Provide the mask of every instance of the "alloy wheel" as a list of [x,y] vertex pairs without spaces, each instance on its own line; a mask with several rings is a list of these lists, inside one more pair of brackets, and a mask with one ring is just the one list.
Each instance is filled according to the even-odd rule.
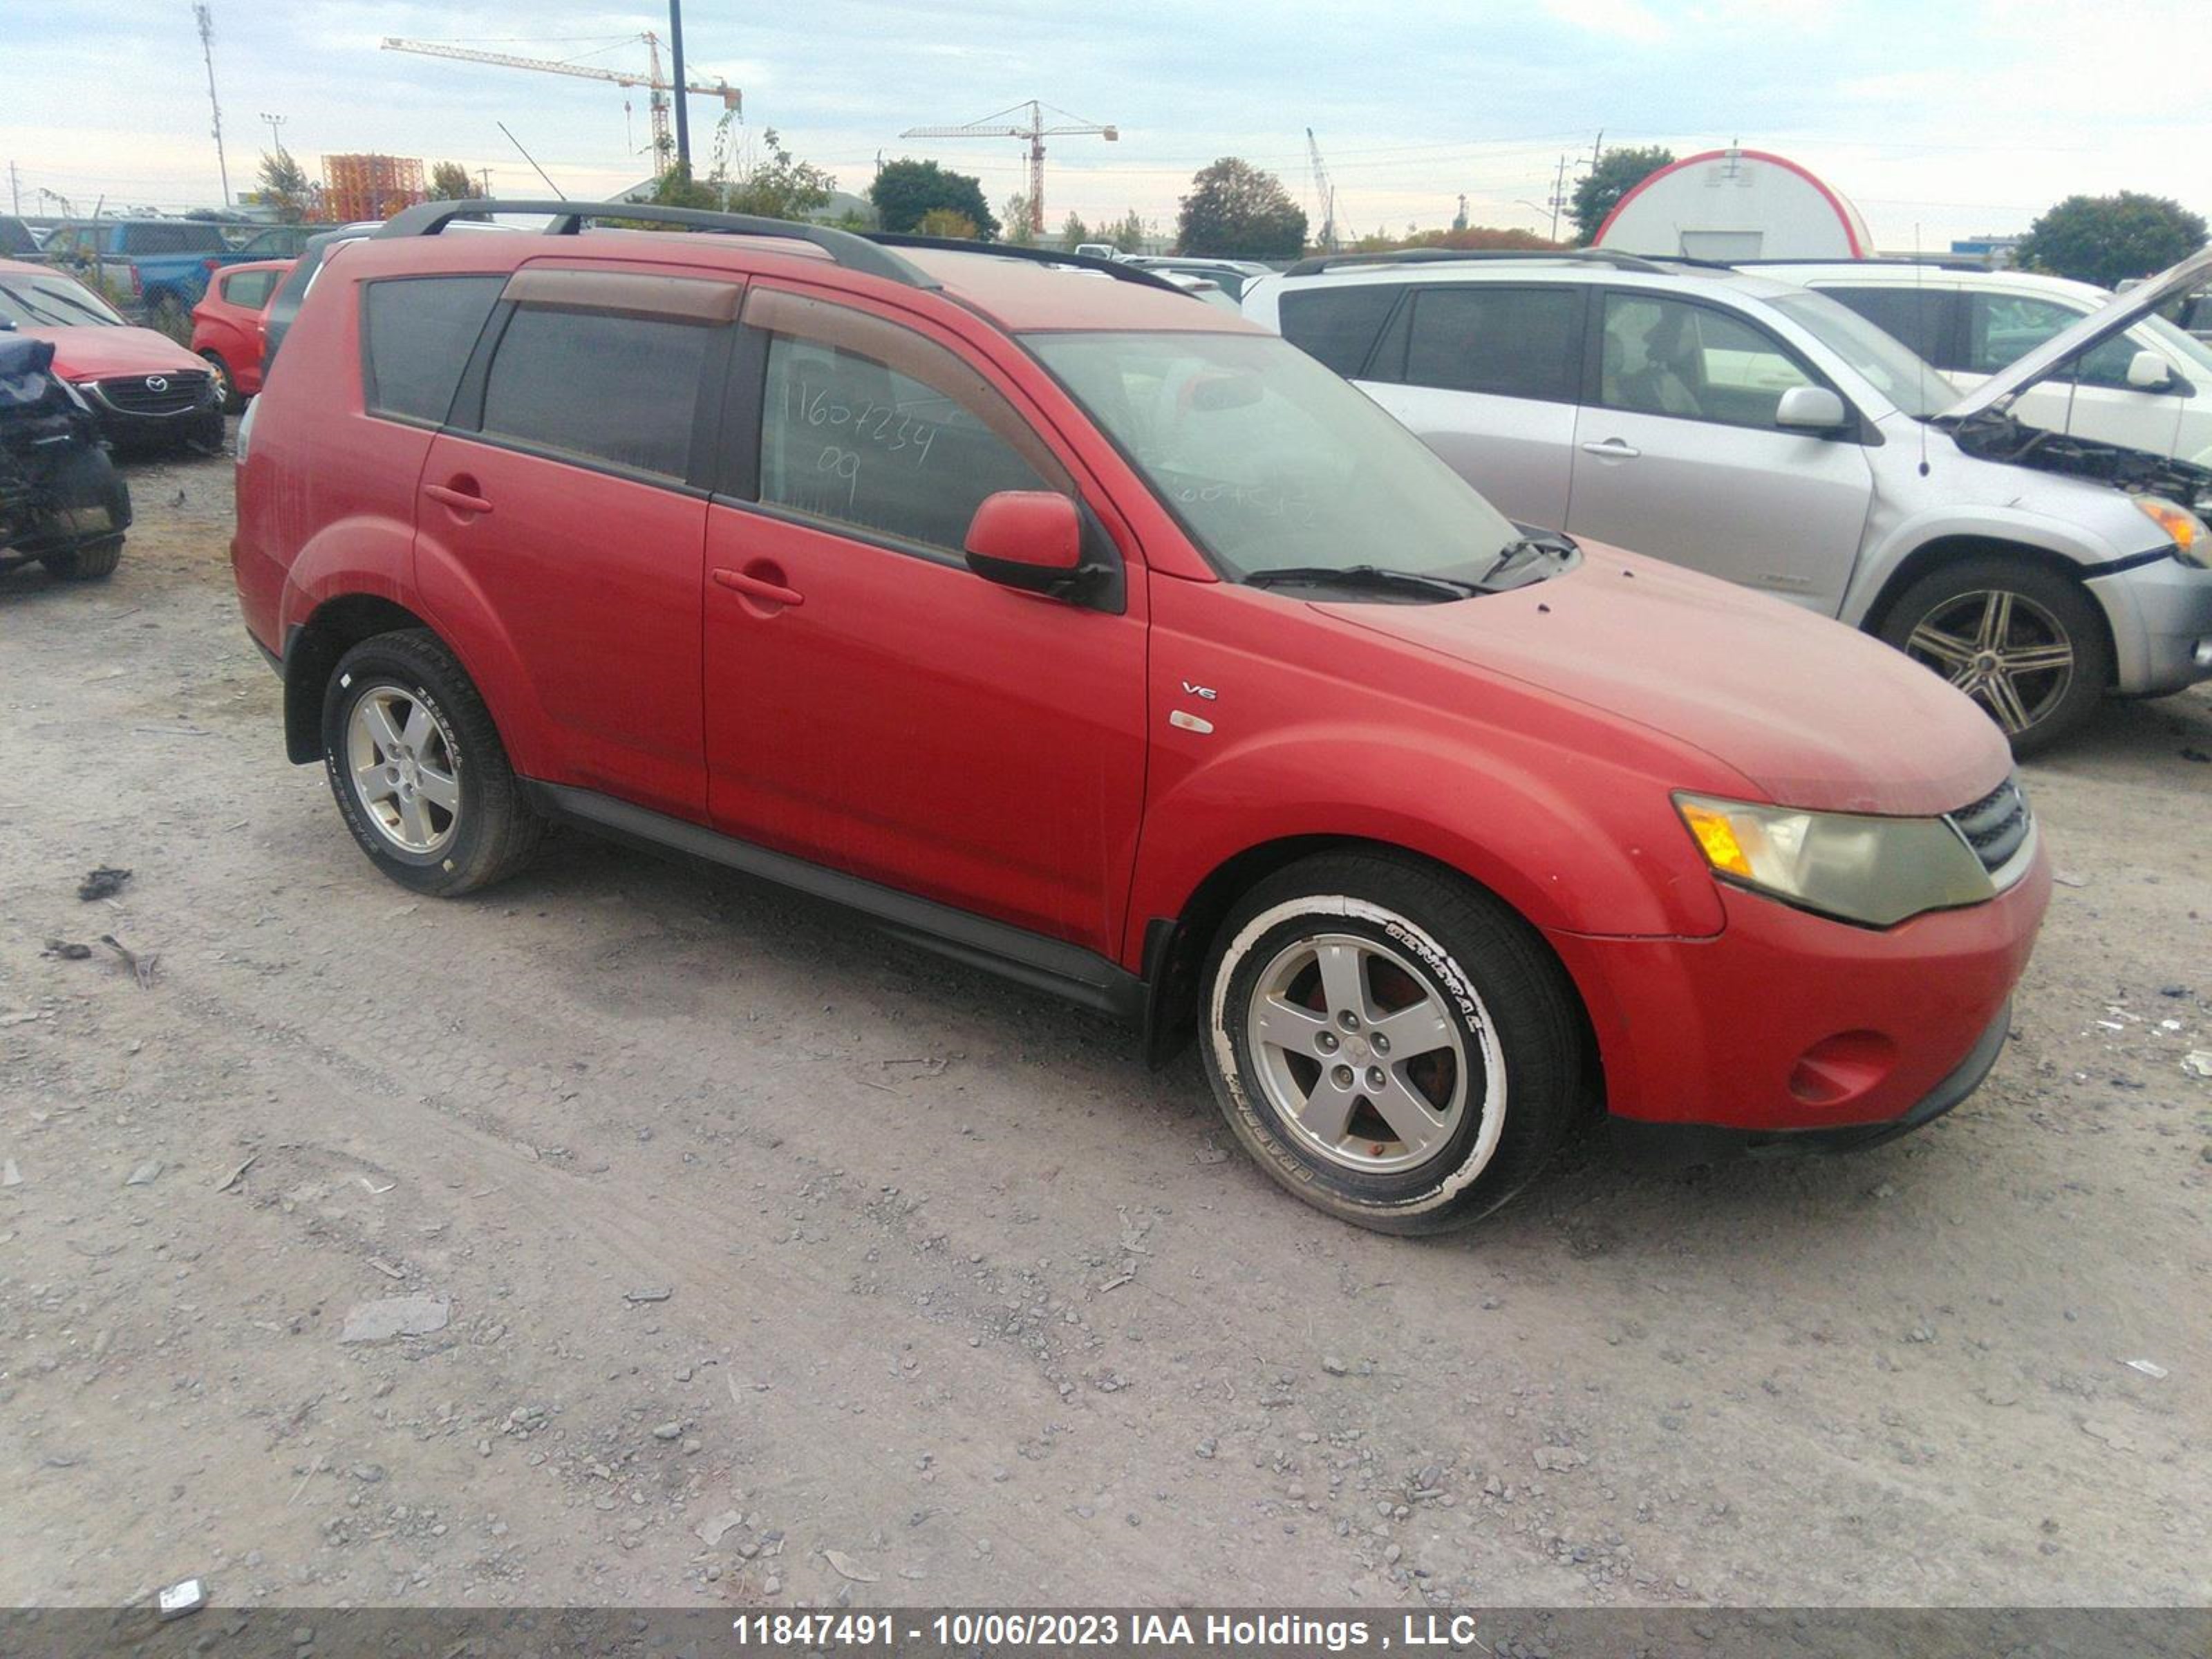
[[1944,601],[1923,617],[1905,641],[1905,651],[1916,660],[1938,672],[1985,708],[2009,736],[2020,734],[2049,714],[2065,698],[2075,669],[2075,650],[2068,632],[2048,610],[2025,594],[2007,588],[1967,592]]
[[1391,1174],[1421,1165],[1447,1148],[1470,1109],[1490,1111],[1502,1089],[1503,1073],[1486,1020],[1475,1020],[1479,1047],[1474,1054],[1440,988],[1424,968],[1374,939],[1350,933],[1320,933],[1297,939],[1279,951],[1255,980],[1245,1021],[1255,1078],[1277,1116],[1307,1149],[1335,1165],[1366,1174]]
[[460,792],[453,740],[442,721],[417,697],[395,685],[373,685],[356,699],[348,720],[346,761],[354,796],[368,818],[396,848],[417,857],[439,854],[450,843],[459,823]]

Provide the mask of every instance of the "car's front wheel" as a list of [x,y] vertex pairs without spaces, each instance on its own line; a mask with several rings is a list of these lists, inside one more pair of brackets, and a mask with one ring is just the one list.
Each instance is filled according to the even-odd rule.
[[1308,859],[1256,885],[1221,927],[1200,989],[1202,1051],[1217,1098],[1235,1134],[1273,1178],[1309,1203],[1361,1226],[1403,1234],[1435,1232],[1473,1222],[1505,1201],[1536,1173],[1558,1145],[1583,1097],[1583,1042],[1574,992],[1559,965],[1526,924],[1489,895],[1433,866],[1387,854],[1344,853]]
[[221,409],[227,414],[240,413],[245,401],[239,394],[234,376],[228,363],[220,353],[210,349],[198,353],[207,363],[214,378]]
[[1880,630],[1881,637],[1970,696],[2003,729],[2016,756],[2037,753],[2069,737],[2089,718],[2112,678],[2112,648],[2094,602],[2077,581],[2024,560],[1996,556],[1969,559],[1940,568],[1914,583],[1891,608]]
[[326,774],[339,809],[358,844],[385,874],[404,886],[437,896],[455,896],[506,878],[528,860],[542,836],[543,823],[524,801],[488,708],[459,664],[428,630],[408,630],[375,636],[356,646],[341,658],[325,690],[322,726]]

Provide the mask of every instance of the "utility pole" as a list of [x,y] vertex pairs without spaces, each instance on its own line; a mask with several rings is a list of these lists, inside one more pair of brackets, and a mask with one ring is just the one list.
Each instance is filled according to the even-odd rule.
[[1555,173],[1554,187],[1548,200],[1551,215],[1550,240],[1556,243],[1558,240],[1559,221],[1561,211],[1568,204],[1565,185],[1569,158],[1563,154],[1559,156]]
[[490,168],[487,166],[477,168],[481,193],[484,198],[489,199],[491,194],[489,181]]
[[272,147],[276,155],[280,157],[285,155],[279,130],[289,119],[288,116],[262,112],[258,118],[270,127],[272,141]]
[[212,66],[212,15],[210,6],[201,0],[193,6],[198,29],[202,42],[212,113],[212,134],[217,151],[224,205],[227,210],[233,204],[228,181],[227,164],[222,141],[220,107]]
[[690,161],[687,101],[685,94],[684,54],[680,0],[670,0],[671,40],[678,165],[686,179],[690,175]]
[[11,213],[20,217],[20,185],[16,163],[11,159],[8,163],[11,198]]

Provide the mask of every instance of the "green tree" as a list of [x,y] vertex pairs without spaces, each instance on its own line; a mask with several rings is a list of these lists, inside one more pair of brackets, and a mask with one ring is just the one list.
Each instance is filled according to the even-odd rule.
[[1144,221],[1134,209],[1131,208],[1121,220],[1098,227],[1095,240],[1112,244],[1120,252],[1131,253],[1141,252],[1148,235]]
[[2171,199],[2125,190],[2110,197],[2073,196],[2063,200],[2034,221],[2015,252],[2021,267],[2110,288],[2128,278],[2148,276],[2191,254],[2206,244],[2207,221]]
[[1084,243],[1096,240],[1090,228],[1079,216],[1071,211],[1065,220],[1058,238],[1059,246],[1070,251]]
[[904,158],[883,166],[870,187],[868,196],[877,208],[884,231],[902,233],[914,231],[932,212],[948,211],[968,221],[971,228],[968,234],[987,241],[998,236],[1000,224],[989,210],[979,179],[945,169],[938,162]]
[[314,189],[304,169],[289,152],[280,149],[274,153],[263,153],[258,169],[263,203],[273,210],[279,223],[296,224],[307,220],[314,204]]
[[743,164],[734,163],[728,152],[726,131],[717,138],[715,162],[706,178],[696,177],[682,162],[672,166],[659,176],[646,200],[662,205],[747,214],[789,220],[805,220],[829,202],[835,185],[834,177],[823,169],[797,160],[782,144],[775,128],[763,130],[760,157]]
[[1604,152],[1589,173],[1577,181],[1571,203],[1571,216],[1577,229],[1576,244],[1589,246],[1622,197],[1652,173],[1674,162],[1673,151],[1662,146],[1616,148]]
[[482,195],[480,188],[464,165],[452,161],[441,161],[432,167],[428,183],[428,198],[434,200],[475,199]]
[[1303,249],[1308,221],[1278,179],[1237,157],[1224,157],[1194,175],[1192,192],[1181,199],[1177,236],[1182,252],[1194,256],[1261,259],[1295,258]]
[[1025,193],[1015,192],[1008,197],[1001,210],[1002,224],[1001,239],[1011,245],[1027,247],[1036,245],[1036,234],[1031,227],[1029,198]]

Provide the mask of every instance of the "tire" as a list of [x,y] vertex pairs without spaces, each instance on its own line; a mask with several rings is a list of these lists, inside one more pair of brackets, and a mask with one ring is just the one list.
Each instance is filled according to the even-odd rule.
[[1230,914],[1209,952],[1200,988],[1201,1048],[1209,1079],[1231,1130],[1267,1173],[1299,1198],[1338,1218],[1379,1231],[1415,1236],[1471,1224],[1509,1200],[1543,1167],[1583,1106],[1585,1048],[1577,1000],[1563,969],[1520,917],[1474,885],[1408,857],[1347,852],[1307,859],[1260,883]]
[[223,413],[235,416],[242,411],[246,401],[239,393],[230,368],[220,353],[209,349],[198,354],[209,365],[216,381]]
[[[2024,757],[2046,750],[2075,733],[2090,716],[2112,680],[2112,649],[2096,604],[2076,580],[2023,559],[1997,556],[1971,557],[1942,566],[1916,581],[1891,606],[1879,631],[1881,638],[1968,693],[2005,732],[2015,756]],[[2025,670],[2020,663],[2045,659],[2054,665]]]
[[47,555],[40,560],[47,570],[58,579],[72,581],[88,581],[104,580],[111,576],[118,567],[125,538],[118,534],[100,542],[79,546],[69,551]]
[[[385,874],[403,886],[434,896],[454,897],[502,880],[526,864],[542,836],[544,823],[526,805],[489,713],[466,674],[435,635],[424,629],[380,635],[358,644],[341,657],[325,690],[322,727],[326,775],[344,822],[364,852]],[[356,767],[369,781],[356,783]]]

